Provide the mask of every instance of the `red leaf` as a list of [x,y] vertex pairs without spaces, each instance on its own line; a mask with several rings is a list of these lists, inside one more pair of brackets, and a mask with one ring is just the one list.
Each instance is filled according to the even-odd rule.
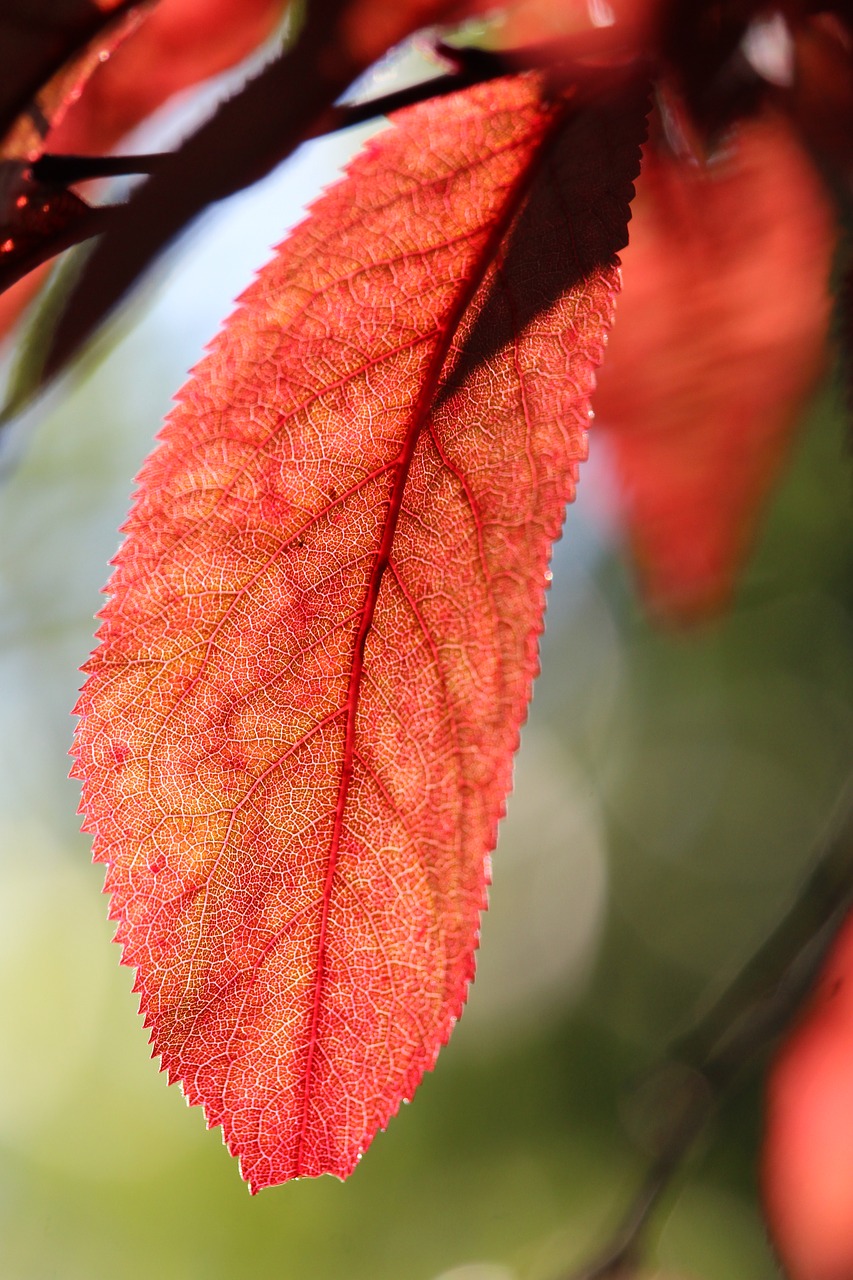
[[[37,94],[34,114],[25,111],[0,146],[0,159],[32,162],[49,145],[51,152],[102,155],[129,130],[176,93],[242,60],[269,34],[281,14],[284,0],[162,0],[144,16],[137,12],[97,38],[69,64],[62,68]],[[34,180],[23,163],[9,170],[0,201],[0,290],[9,286],[70,245],[97,233],[104,223],[73,192],[49,187]],[[0,338],[43,282],[44,272],[38,272],[0,309]],[[3,66],[7,67],[10,51],[4,48]]]
[[456,22],[464,13],[479,13],[490,8],[489,0],[415,0],[397,0],[393,5],[384,0],[349,0],[343,11],[340,23],[338,59],[344,58],[362,67],[369,66],[410,33],[428,25]]
[[390,7],[385,0],[311,0],[297,42],[269,63],[176,150],[165,156],[157,171],[139,188],[93,247],[44,340],[38,372],[21,394],[25,400],[69,362],[162,250],[207,206],[258,180],[330,121],[334,102],[391,42],[410,36],[419,21],[447,19],[458,8],[457,0],[405,0]]
[[50,150],[61,153],[101,154],[109,150],[121,137],[176,93],[241,62],[267,38],[286,9],[286,0],[160,0],[131,37],[121,43],[97,69],[50,138]]
[[64,65],[75,60],[109,23],[130,7],[126,0],[43,0],[37,5],[31,0],[7,0],[0,15],[0,47],[3,57],[3,74],[0,78],[0,136],[4,135],[10,126],[35,98],[44,85],[56,75]]
[[551,46],[560,45],[567,57],[588,60],[592,65],[608,60],[615,54],[634,56],[642,52],[651,53],[655,46],[665,7],[660,0],[608,0],[605,4],[574,0],[516,0],[498,13],[501,19],[498,30],[500,44],[512,49],[546,43]]
[[825,965],[808,1009],[777,1057],[769,1077],[762,1180],[766,1210],[773,1237],[791,1280],[843,1280],[853,1274],[853,1088],[850,1065],[853,1060],[853,917],[845,925]]
[[596,397],[597,428],[608,433],[629,528],[645,590],[655,608],[684,619],[718,608],[728,599],[736,574],[750,546],[764,497],[783,463],[802,405],[824,365],[829,311],[828,274],[836,235],[829,203],[811,163],[783,120],[770,117],[740,126],[723,157],[706,167],[692,167],[651,150],[645,157],[624,268],[625,286]]
[[[576,109],[568,98],[544,101],[535,77],[500,80],[403,113],[321,200],[257,280],[187,387],[143,473],[82,698],[76,750],[87,826],[95,833],[126,963],[138,966],[137,990],[162,1065],[223,1132],[253,1190],[300,1174],[350,1173],[369,1139],[413,1092],[459,1016],[471,976],[487,871],[535,664],[549,554],[585,448],[588,399],[617,283],[614,250],[622,245],[643,117],[638,104]],[[504,236],[530,192],[516,235]]]

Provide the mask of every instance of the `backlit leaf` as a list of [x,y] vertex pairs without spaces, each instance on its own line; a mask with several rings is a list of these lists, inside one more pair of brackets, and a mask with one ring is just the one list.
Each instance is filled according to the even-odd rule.
[[537,78],[514,76],[402,113],[319,202],[259,277],[185,389],[141,478],[81,701],[76,751],[87,827],[95,833],[125,962],[136,966],[142,1009],[164,1067],[223,1132],[253,1190],[297,1175],[350,1172],[368,1141],[414,1090],[460,1014],[471,975],[492,849],[536,662],[549,556],[585,450],[589,397],[619,279],[614,253],[623,244],[645,110],[636,93],[608,105],[578,105],[570,92],[547,99]]

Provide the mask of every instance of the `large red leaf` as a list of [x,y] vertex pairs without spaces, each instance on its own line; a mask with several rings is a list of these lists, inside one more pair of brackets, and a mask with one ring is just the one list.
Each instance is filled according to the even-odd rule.
[[223,1132],[253,1190],[300,1174],[349,1173],[371,1136],[412,1093],[459,1016],[471,976],[491,850],[535,666],[549,555],[586,446],[588,400],[618,280],[613,250],[623,245],[643,107],[575,107],[569,95],[545,100],[536,77],[493,82],[402,114],[319,202],[252,287],[186,388],[143,472],[82,697],[76,750],[87,826],[95,833],[126,963],[138,966],[137,991],[162,1065]]

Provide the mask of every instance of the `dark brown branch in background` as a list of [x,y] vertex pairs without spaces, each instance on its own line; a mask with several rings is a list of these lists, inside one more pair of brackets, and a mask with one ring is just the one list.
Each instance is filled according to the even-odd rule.
[[45,185],[65,187],[77,183],[106,177],[151,174],[161,168],[167,153],[146,154],[122,156],[92,156],[44,153],[30,168],[34,180]]
[[[390,93],[356,102],[346,102],[332,107],[325,113],[323,124],[311,136],[327,135],[391,114],[406,107],[444,97],[479,83],[485,83],[510,73],[547,63],[550,46],[537,46],[533,50],[497,52],[470,48],[454,48],[439,42],[435,51],[443,59],[453,64],[454,70]],[[133,175],[150,175],[161,171],[171,152],[153,154],[93,156],[45,153],[32,166],[33,177],[39,182],[64,186],[105,177]]]
[[[61,227],[46,226],[39,240],[28,245],[26,251],[0,255],[0,293],[9,288],[30,271],[67,249],[108,231],[120,213],[122,205],[95,207],[85,205],[66,188],[78,183],[112,177],[161,174],[174,153],[165,152],[155,154],[95,156],[45,153],[34,162],[19,189],[27,193],[28,202],[48,198],[71,206],[76,200],[75,216]],[[504,61],[495,56],[476,60],[459,72],[436,78],[397,92],[356,104],[332,108],[327,114],[327,133],[341,131],[416,103],[443,96],[484,79],[495,78],[506,71]],[[0,226],[0,244],[8,238],[17,243],[19,233],[13,219]]]
[[[47,198],[79,205],[79,214],[60,228],[46,225],[38,243],[32,242],[25,251],[0,256],[0,293],[9,288],[30,271],[68,248],[108,231],[121,209],[120,205],[86,207],[67,188],[77,183],[118,176],[154,175],[163,171],[173,153],[165,152],[153,154],[96,156],[45,153],[37,159],[20,181],[20,191],[25,192],[30,203]],[[495,55],[480,55],[473,51],[478,56],[459,58],[459,70],[387,95],[355,104],[333,107],[327,114],[327,133],[343,130],[417,103],[444,96],[461,88],[505,74],[506,60]],[[8,238],[16,241],[20,232],[11,219],[0,226],[0,244]]]
[[120,206],[91,207],[68,191],[62,190],[56,195],[40,196],[46,202],[40,206],[41,214],[50,227],[45,231],[37,227],[33,234],[25,227],[13,228],[8,239],[0,243],[0,293],[64,250],[81,244],[104,231]]
[[640,1261],[651,1219],[723,1097],[746,1069],[771,1051],[811,990],[838,932],[853,905],[853,783],[849,783],[839,803],[817,859],[793,905],[768,939],[691,1031],[672,1046],[666,1061],[644,1086],[665,1100],[666,1115],[662,1107],[655,1155],[643,1183],[605,1250],[591,1263],[565,1280],[628,1280]]
[[436,53],[453,67],[448,73],[390,94],[360,103],[334,103],[363,68],[339,56],[323,74],[318,73],[335,13],[346,6],[346,0],[327,0],[309,7],[309,22],[298,45],[282,54],[228,101],[177,150],[159,156],[90,158],[45,155],[33,166],[33,176],[44,183],[66,184],[103,176],[141,172],[150,175],[125,205],[112,207],[88,227],[81,223],[75,242],[100,234],[44,341],[43,350],[33,353],[33,376],[18,391],[0,422],[11,417],[72,359],[166,247],[210,205],[256,182],[288,156],[302,142],[529,67],[548,66],[550,75],[573,82],[586,93],[621,87],[626,79],[626,69],[583,68],[560,62],[557,48],[548,44],[520,51],[496,52],[436,45]]
[[0,79],[0,139],[14,122],[31,104],[39,91],[63,65],[86,49],[87,45],[103,31],[122,19],[133,7],[140,7],[140,0],[123,0],[107,11],[90,0],[78,0],[60,5],[47,0],[4,0],[0,5],[0,45],[3,51],[3,75]]
[[[460,59],[459,69],[391,93],[359,102],[332,107],[326,114],[323,127],[314,136],[339,132],[415,104],[446,96],[463,88],[493,79],[507,72],[507,57],[462,49],[463,54],[477,54],[476,58]],[[45,153],[32,165],[32,174],[36,180],[45,184],[63,186],[100,178],[117,176],[148,175],[161,172],[171,153],[165,152],[156,154],[95,156]]]

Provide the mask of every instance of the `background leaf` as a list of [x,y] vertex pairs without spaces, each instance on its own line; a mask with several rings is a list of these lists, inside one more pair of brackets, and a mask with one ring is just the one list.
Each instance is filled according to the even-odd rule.
[[772,114],[738,126],[717,158],[699,165],[648,148],[638,190],[631,240],[624,262],[624,291],[595,399],[598,430],[608,439],[615,466],[618,495],[647,597],[654,610],[685,620],[718,609],[727,602],[752,541],[765,498],[786,457],[802,405],[824,367],[830,308],[829,276],[836,231],[829,200],[810,161],[787,124]]
[[[113,22],[135,6],[125,0],[7,0],[0,14],[0,46],[3,52],[4,74],[0,83],[0,135],[5,135],[15,122],[37,99],[38,94],[64,66],[86,51],[87,46]],[[50,114],[51,105],[57,94],[50,90],[48,102],[39,106]]]
[[773,1064],[767,1087],[766,1132],[762,1160],[764,1198],[771,1232],[790,1280],[836,1280],[853,1270],[853,1151],[849,1142],[853,1124],[853,1093],[850,1082],[850,1065],[853,1054],[853,920],[848,920],[832,949],[812,996]]
[[[12,245],[0,258],[0,337],[6,333],[41,286],[47,273],[33,269],[64,249],[94,235],[108,226],[113,210],[94,211],[61,181],[51,181],[32,171],[32,162],[48,148],[54,153],[102,157],[127,132],[176,93],[241,61],[268,36],[284,10],[282,0],[243,0],[162,0],[155,6],[136,10],[93,40],[79,56],[62,69],[39,92],[32,111],[24,111],[9,131],[0,152],[5,162],[0,168],[0,245]],[[3,48],[3,68],[8,73],[14,60],[14,48]],[[13,284],[29,272],[29,280]]]

